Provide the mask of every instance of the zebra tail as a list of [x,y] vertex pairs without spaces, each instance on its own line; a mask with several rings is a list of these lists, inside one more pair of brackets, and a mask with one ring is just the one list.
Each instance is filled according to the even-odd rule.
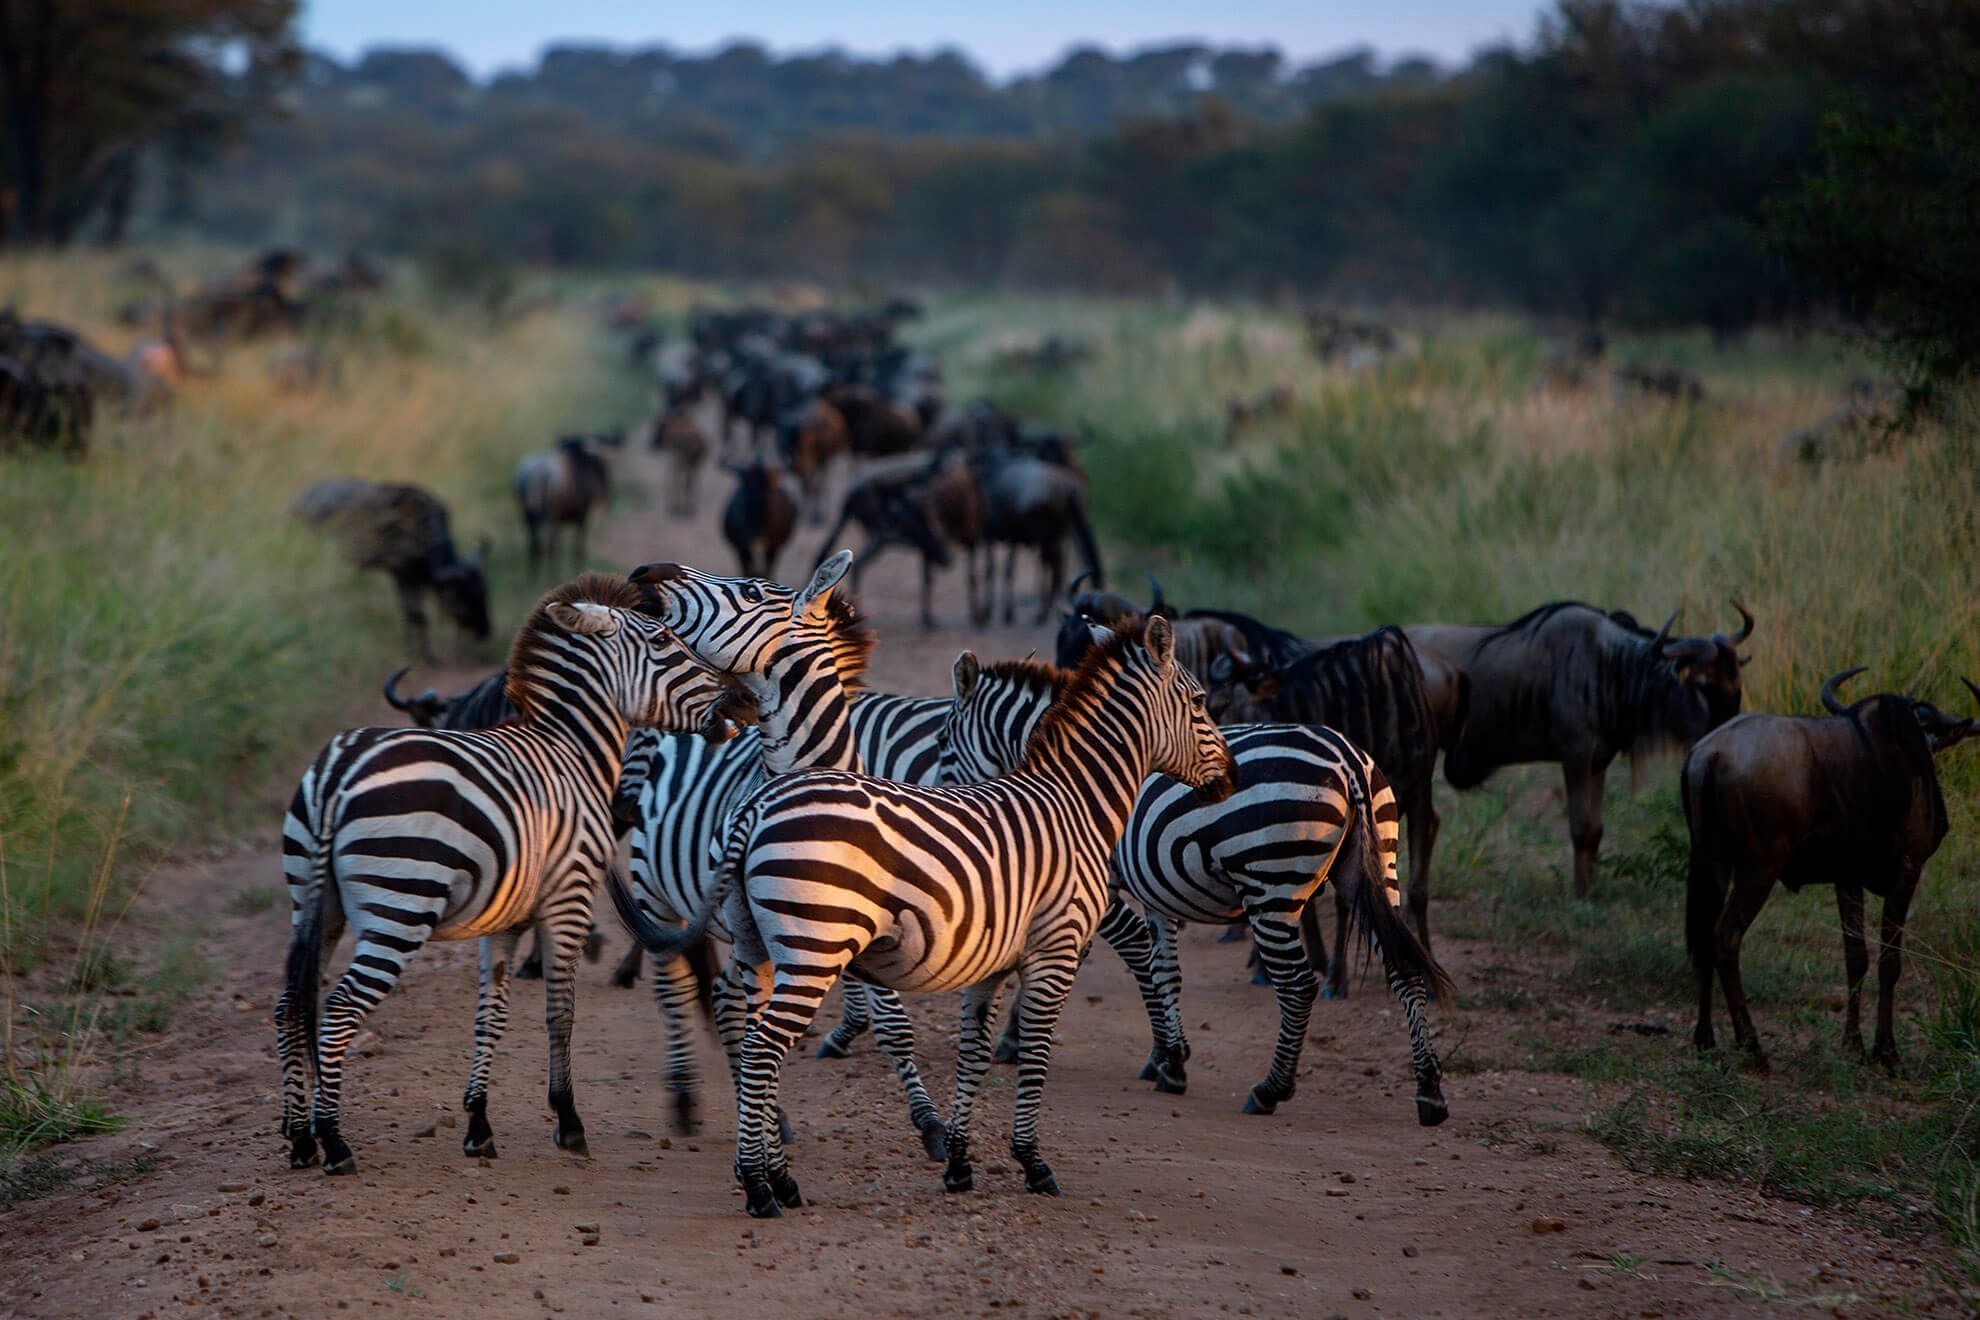
[[309,875],[309,887],[300,906],[301,920],[294,928],[286,966],[286,988],[302,1033],[313,1075],[316,1064],[320,982],[324,934],[328,905],[337,900],[328,876],[329,831],[321,829],[314,838]]
[[1381,865],[1372,804],[1363,775],[1350,772],[1346,777],[1355,809],[1355,831],[1360,834],[1361,873],[1351,883],[1352,909],[1358,931],[1377,947],[1390,971],[1405,978],[1421,979],[1437,997],[1448,997],[1455,989],[1450,976],[1425,949],[1403,917],[1399,902],[1391,900],[1392,891]]
[[709,904],[687,927],[673,926],[659,921],[639,907],[633,895],[628,881],[616,865],[607,871],[606,888],[619,917],[630,933],[650,953],[659,958],[668,959],[690,955],[695,947],[705,940],[716,904]]

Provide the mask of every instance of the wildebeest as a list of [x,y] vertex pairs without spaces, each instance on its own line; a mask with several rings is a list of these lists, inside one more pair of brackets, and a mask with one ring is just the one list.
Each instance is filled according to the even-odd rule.
[[[1844,707],[1836,689],[1861,668],[1833,675],[1820,690],[1826,718],[1743,714],[1701,738],[1684,761],[1681,784],[1691,843],[1685,936],[1698,987],[1699,1015],[1694,1040],[1700,1049],[1712,1047],[1711,996],[1714,971],[1723,986],[1735,1039],[1763,1069],[1767,1065],[1745,1001],[1738,964],[1742,938],[1779,880],[1792,892],[1808,885],[1833,885],[1841,921],[1848,986],[1844,1043],[1861,1055],[1860,998],[1868,961],[1864,935],[1864,891],[1883,898],[1877,1024],[1872,1058],[1894,1069],[1898,1059],[1893,1027],[1894,989],[1900,973],[1903,926],[1924,865],[1942,842],[1949,824],[1933,756],[1974,734],[1980,718],[1957,720],[1927,702],[1896,693],[1878,693]],[[1980,686],[1961,680],[1980,703]]]
[[826,470],[833,460],[848,452],[850,444],[848,426],[838,409],[823,399],[816,399],[789,411],[779,420],[777,431],[779,456],[798,481],[810,522],[824,522],[824,489]]
[[425,489],[411,485],[373,483],[356,477],[322,481],[308,488],[293,507],[296,515],[308,522],[333,529],[356,568],[382,570],[391,576],[398,594],[409,648],[414,657],[432,662],[424,598],[431,593],[444,613],[476,640],[487,640],[491,630],[485,572],[486,540],[471,558],[462,558],[455,549],[445,505]]
[[678,517],[692,516],[696,507],[696,490],[699,470],[706,461],[710,447],[708,438],[688,407],[676,406],[669,409],[652,427],[651,449],[666,454],[672,478],[671,510]]
[[[1037,623],[1046,620],[1064,585],[1064,542],[1069,534],[1077,541],[1085,566],[1101,579],[1104,575],[1100,553],[1087,516],[1088,489],[1084,477],[1068,467],[1037,458],[982,451],[971,459],[983,500],[986,554],[993,556],[998,544],[1007,548],[1004,564],[1004,622],[1015,621],[1014,569],[1020,548],[1034,551],[1040,559],[1041,582]],[[988,612],[994,612],[993,593],[985,593]]]
[[920,419],[912,406],[889,399],[872,386],[858,383],[833,385],[824,391],[823,397],[844,419],[850,451],[856,456],[870,458],[899,454],[915,448],[923,436]]
[[1504,626],[1422,625],[1407,630],[1419,653],[1440,657],[1463,674],[1469,686],[1465,717],[1455,737],[1446,740],[1445,775],[1455,789],[1473,788],[1501,766],[1554,762],[1563,770],[1573,861],[1573,891],[1584,897],[1590,888],[1602,834],[1601,813],[1606,769],[1620,752],[1635,759],[1667,750],[1683,750],[1740,712],[1742,693],[1738,646],[1753,633],[1754,616],[1735,600],[1743,625],[1731,636],[1671,637],[1672,618],[1654,635],[1623,612],[1610,613],[1576,602],[1551,602]]
[[432,687],[416,697],[400,697],[396,686],[411,669],[409,664],[394,671],[385,682],[382,695],[389,705],[408,716],[416,726],[426,728],[461,729],[489,728],[515,717],[517,711],[506,695],[506,670],[498,670],[465,691],[450,697],[442,697]]
[[781,467],[756,457],[745,464],[725,463],[726,467],[738,477],[738,483],[726,506],[722,520],[722,533],[737,555],[743,576],[773,578],[775,563],[797,522],[799,495],[788,473]]
[[852,587],[857,592],[860,574],[883,549],[897,544],[918,551],[922,560],[921,622],[930,630],[938,626],[932,609],[933,575],[953,562],[953,550],[964,551],[968,606],[972,620],[980,623],[987,612],[988,568],[986,561],[981,595],[978,582],[978,552],[983,544],[985,514],[973,467],[959,451],[944,451],[931,456],[905,455],[875,464],[849,486],[838,521],[823,540],[818,563],[829,556],[848,524],[857,523],[867,535],[852,567]]
[[531,568],[538,568],[546,557],[554,561],[559,534],[566,525],[573,529],[572,568],[582,567],[586,553],[586,537],[589,518],[606,503],[610,492],[610,476],[603,448],[618,441],[601,436],[570,435],[561,438],[553,449],[524,456],[514,471],[513,487],[525,527]]

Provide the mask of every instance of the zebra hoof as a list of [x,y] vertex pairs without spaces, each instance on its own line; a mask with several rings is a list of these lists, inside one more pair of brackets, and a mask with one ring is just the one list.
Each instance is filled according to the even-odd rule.
[[1446,1102],[1439,1096],[1428,1096],[1420,1095],[1415,1098],[1420,1126],[1433,1127],[1442,1124],[1448,1116],[1448,1108]]
[[1158,1068],[1154,1083],[1156,1092],[1181,1096],[1187,1092],[1187,1077],[1178,1077],[1170,1073],[1165,1069]]
[[780,1175],[774,1173],[770,1178],[770,1186],[779,1205],[783,1208],[795,1209],[803,1207],[804,1203],[799,1187],[794,1178],[787,1171]]
[[843,1059],[849,1057],[851,1051],[846,1046],[841,1044],[831,1035],[827,1035],[821,1042],[814,1057],[832,1059]]
[[561,1131],[557,1132],[554,1139],[557,1146],[568,1154],[588,1159],[590,1155],[585,1135],[582,1129],[568,1134]]
[[293,1139],[289,1158],[290,1168],[298,1170],[314,1166],[320,1159],[317,1144],[312,1134],[302,1134]]
[[497,1157],[497,1147],[492,1137],[478,1140],[471,1136],[463,1140],[463,1152],[465,1157],[493,1159]]
[[746,1198],[748,1215],[758,1219],[781,1217],[783,1212],[775,1194],[766,1180],[746,1183]]
[[1252,1087],[1240,1111],[1249,1115],[1270,1115],[1275,1113],[1278,1103],[1261,1085]]
[[1011,1064],[1017,1061],[1019,1053],[1018,1044],[1013,1038],[1004,1037],[999,1039],[992,1051],[992,1061],[1001,1064]]
[[919,1129],[926,1154],[931,1161],[944,1161],[947,1157],[948,1134],[946,1126],[938,1119],[931,1119]]
[[1154,1082],[1159,1074],[1159,1064],[1162,1054],[1161,1048],[1157,1047],[1151,1051],[1138,1075],[1138,1080]]
[[1041,1162],[1026,1171],[1026,1190],[1030,1193],[1058,1197],[1062,1194],[1055,1177],[1047,1166]]
[[341,1157],[334,1160],[326,1159],[324,1166],[324,1174],[330,1176],[340,1176],[354,1174],[357,1170],[357,1163],[353,1154],[346,1150]]
[[967,1161],[957,1162],[952,1160],[944,1172],[943,1179],[945,1190],[951,1193],[969,1192],[973,1187],[973,1168]]

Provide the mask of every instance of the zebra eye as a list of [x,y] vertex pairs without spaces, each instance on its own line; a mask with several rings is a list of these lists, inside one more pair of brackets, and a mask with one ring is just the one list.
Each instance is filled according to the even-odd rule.
[[756,586],[754,582],[749,582],[742,587],[741,592],[745,599],[751,603],[761,603],[763,599],[763,594],[760,588]]
[[1206,709],[1207,702],[1205,693],[1198,692],[1191,695],[1191,705],[1193,709],[1200,711]]

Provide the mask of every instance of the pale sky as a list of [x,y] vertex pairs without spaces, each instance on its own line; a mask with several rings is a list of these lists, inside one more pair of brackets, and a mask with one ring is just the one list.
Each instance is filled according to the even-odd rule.
[[966,4],[926,0],[867,0],[853,7],[808,0],[740,0],[725,4],[683,4],[652,0],[360,0],[307,0],[302,25],[307,43],[346,60],[372,44],[442,46],[478,73],[532,63],[542,46],[567,39],[633,46],[660,43],[684,51],[705,52],[738,37],[757,40],[779,54],[833,45],[867,56],[956,46],[996,76],[1038,70],[1075,44],[1094,43],[1116,52],[1179,39],[1218,45],[1276,45],[1296,63],[1366,44],[1387,56],[1416,51],[1455,64],[1481,45],[1530,39],[1541,4],[1534,0],[1396,0],[1369,6],[1322,0],[1217,0],[1216,4],[1170,0],[992,0]]

